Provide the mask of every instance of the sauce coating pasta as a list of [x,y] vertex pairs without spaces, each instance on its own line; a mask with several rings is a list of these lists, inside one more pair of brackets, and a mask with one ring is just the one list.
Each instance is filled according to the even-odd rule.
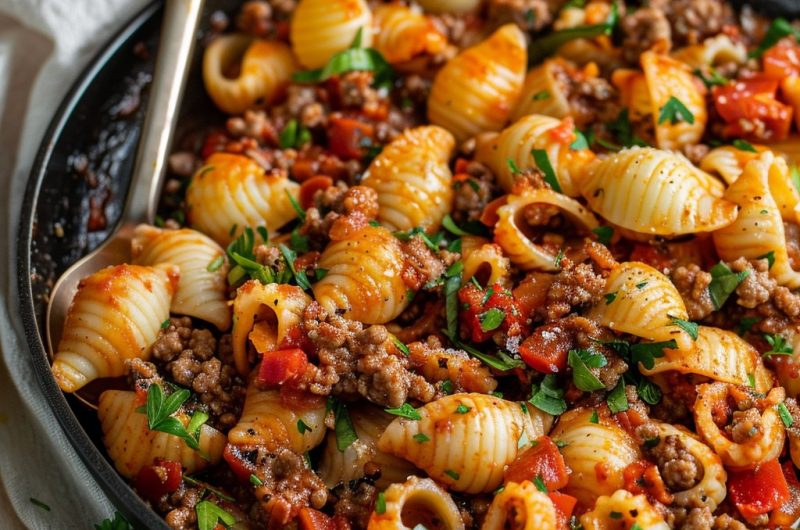
[[800,405],[800,132],[800,21],[770,20],[721,0],[582,1],[432,0],[416,3],[373,0],[246,1],[231,28],[216,28],[204,48],[204,88],[228,121],[197,133],[201,144],[174,154],[156,225],[138,227],[130,262],[86,277],[71,307],[52,369],[65,393],[102,389],[98,414],[107,457],[174,529],[251,528],[318,530],[669,530],[787,528],[800,518]]

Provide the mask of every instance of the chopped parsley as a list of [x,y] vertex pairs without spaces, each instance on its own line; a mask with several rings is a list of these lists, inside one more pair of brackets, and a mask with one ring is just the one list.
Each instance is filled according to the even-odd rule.
[[479,315],[480,326],[482,331],[487,332],[492,331],[500,327],[505,320],[506,314],[502,309],[496,308],[491,308]]
[[768,269],[772,268],[775,262],[775,253],[774,251],[770,251],[766,253],[757,257],[757,259],[766,259],[768,262]]
[[537,490],[543,493],[548,493],[548,489],[541,475],[537,475],[533,480],[533,484],[536,486]]
[[736,331],[738,335],[742,336],[746,333],[751,331],[752,327],[761,320],[759,317],[743,317],[740,321],[736,327]]
[[253,474],[251,474],[249,478],[249,481],[252,485],[257,487],[263,485],[264,483],[257,475]]
[[597,237],[598,241],[602,244],[607,246],[609,245],[614,234],[614,230],[613,227],[607,226],[601,226],[591,230]]
[[532,100],[537,101],[549,99],[551,97],[550,92],[546,90],[543,90],[536,93],[532,96]]
[[555,53],[559,48],[568,42],[576,39],[587,38],[592,38],[603,35],[611,35],[617,25],[619,18],[618,7],[615,1],[612,5],[609,15],[604,22],[597,24],[579,26],[556,31],[542,37],[532,40],[528,50],[528,60],[529,64],[536,64],[549,57]]
[[786,428],[792,427],[793,423],[793,418],[790,412],[783,402],[777,405],[778,413],[780,417]]
[[308,128],[298,123],[297,119],[291,119],[285,125],[278,138],[280,147],[284,149],[301,147],[306,144],[311,142],[311,134]]
[[468,407],[461,403],[460,402],[455,411],[455,412],[459,414],[467,414],[471,409],[471,407]]
[[206,269],[209,272],[215,272],[221,268],[224,263],[224,255],[221,255],[216,258],[210,262]]
[[329,397],[327,407],[334,412],[334,431],[336,440],[337,448],[342,453],[359,438],[358,437],[348,412],[345,404],[339,400]]
[[685,122],[693,125],[696,119],[689,109],[678,99],[671,95],[670,97],[663,107],[661,107],[657,123],[661,124],[667,121],[674,125],[680,122]]
[[599,417],[597,411],[593,411],[591,415],[590,414],[589,422],[594,424],[598,424],[599,422]]
[[386,509],[386,505],[385,494],[384,492],[378,492],[376,500],[375,511],[377,514],[381,514],[385,513]]
[[521,173],[521,171],[514,160],[509,158],[506,162],[508,167],[512,174],[516,175]]
[[563,398],[564,394],[564,390],[558,387],[556,378],[554,374],[547,374],[538,385],[534,383],[532,390],[532,395],[528,402],[543,412],[556,416],[564,413],[567,409],[567,404]]
[[422,417],[416,409],[412,405],[408,403],[404,403],[401,407],[397,408],[392,408],[384,409],[387,413],[391,414],[412,420],[418,421],[422,419]]
[[300,434],[305,434],[306,432],[310,432],[314,430],[304,422],[302,418],[300,418],[297,422],[297,429]]
[[588,350],[570,350],[568,353],[568,364],[572,369],[573,381],[576,387],[583,391],[590,392],[603,389],[604,385],[590,369],[604,366],[607,362],[604,356],[592,352]]
[[214,530],[220,521],[224,526],[229,527],[236,523],[235,517],[217,505],[210,501],[206,500],[202,500],[196,504],[195,509],[197,517],[198,530]]
[[545,182],[555,191],[561,193],[562,191],[554,169],[545,150],[541,149],[533,149],[531,153],[538,168],[542,171]]
[[707,88],[711,88],[714,86],[720,86],[725,85],[730,81],[720,74],[714,67],[710,67],[708,76],[703,73],[700,69],[696,69],[692,72],[696,77],[700,78]]
[[750,273],[749,269],[734,273],[724,262],[720,262],[711,268],[710,272],[712,279],[708,287],[710,297],[715,309],[719,310],[744,279],[748,277]]
[[576,138],[570,145],[570,149],[575,150],[589,149],[589,143],[585,135],[580,131],[576,129],[575,132]]
[[699,327],[697,323],[681,319],[677,317],[669,316],[672,323],[687,332],[694,342],[698,339]]
[[661,441],[660,436],[657,435],[656,437],[650,438],[644,440],[644,447],[648,448],[652,448],[657,446],[660,442]]
[[777,355],[793,355],[793,347],[788,343],[784,337],[778,334],[764,334],[763,337],[770,346],[770,350],[764,352],[763,356],[766,357]]
[[629,407],[625,389],[625,385],[623,379],[620,379],[616,386],[612,390],[607,397],[606,401],[610,411],[615,414],[621,412],[627,411]]
[[135,412],[146,413],[148,428],[152,431],[164,432],[179,437],[191,448],[199,452],[202,457],[206,458],[205,454],[199,451],[199,432],[201,427],[209,418],[208,414],[199,410],[194,412],[186,426],[177,418],[173,416],[189,398],[192,393],[188,390],[179,388],[166,397],[160,384],[152,383],[148,389],[145,405],[137,408]]
[[616,292],[610,292],[612,293],[608,293],[604,294],[604,298],[606,306],[607,305],[609,305],[615,301],[617,297],[618,293]]
[[771,23],[762,41],[756,49],[751,51],[748,55],[753,58],[761,57],[765,51],[773,46],[784,37],[791,36],[800,42],[800,30],[793,27],[789,21],[784,18],[776,18]]
[[410,351],[406,345],[395,336],[392,336],[392,339],[393,343],[398,350],[406,356],[410,356]]
[[160,326],[162,330],[166,330],[170,325],[170,318],[167,318],[162,322]]
[[418,433],[414,435],[413,434],[412,439],[418,443],[422,443],[430,441],[430,437],[423,433]]
[[102,521],[101,523],[94,525],[95,530],[133,530],[132,525],[127,520],[119,511],[115,511],[113,518],[108,518]]
[[460,479],[460,475],[456,471],[448,469],[444,470],[445,475],[446,475],[456,481]]
[[732,146],[741,151],[756,153],[758,152],[756,148],[750,143],[742,139],[736,139],[732,141]]

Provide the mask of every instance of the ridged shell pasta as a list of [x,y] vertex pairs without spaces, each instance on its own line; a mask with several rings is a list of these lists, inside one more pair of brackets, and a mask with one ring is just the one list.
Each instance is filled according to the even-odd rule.
[[670,530],[670,527],[659,513],[650,503],[645,495],[635,495],[621,488],[609,496],[601,496],[597,500],[593,510],[580,516],[580,522],[585,530],[622,530],[636,527],[649,530]]
[[344,310],[344,317],[372,324],[385,323],[397,317],[408,305],[407,288],[401,276],[404,264],[404,254],[397,239],[386,228],[367,226],[342,240],[334,242],[325,249],[318,262],[318,266],[328,271],[326,275],[312,287],[316,300],[329,311]]
[[474,46],[466,49],[452,59],[437,73],[429,94],[427,112],[431,123],[446,128],[461,142],[481,132],[499,130],[507,120],[522,88],[527,60],[525,37],[516,25],[508,24],[495,31],[489,38]]
[[589,316],[600,323],[616,331],[630,334],[653,341],[668,341],[674,339],[681,350],[690,350],[694,344],[686,331],[674,324],[670,317],[687,320],[688,316],[683,300],[675,287],[669,279],[651,266],[638,262],[623,262],[613,270],[607,279],[603,300],[599,301],[590,311]]
[[782,174],[786,172],[785,163],[770,152],[764,152],[759,158],[748,163],[742,174],[728,189],[725,194],[726,199],[739,206],[739,211],[734,223],[712,233],[717,252],[722,259],[732,261],[740,257],[756,259],[770,252],[774,253],[774,262],[769,271],[770,275],[780,284],[793,289],[800,287],[800,273],[792,269],[787,250],[786,239],[781,211],[770,190],[770,173]]
[[[229,114],[237,114],[255,106],[261,106],[271,104],[288,84],[296,67],[296,62],[289,47],[282,42],[258,40],[241,34],[219,36],[207,47],[203,57],[203,78],[206,90],[217,107]],[[237,62],[241,63],[235,70],[239,72],[234,79],[227,74],[233,70]]]
[[[394,419],[378,442],[379,449],[407,459],[452,490],[470,493],[489,492],[502,483],[504,466],[510,463],[516,458],[520,438],[525,435],[529,441],[547,433],[553,418],[533,407],[483,394],[470,393],[447,396],[430,403],[418,409],[421,419],[417,421],[403,418]],[[412,436],[422,433],[431,440],[424,443],[417,443]],[[469,408],[465,413],[455,412],[459,405]]]
[[308,69],[322,68],[333,55],[350,47],[360,29],[361,31],[361,45],[368,48],[372,43],[372,14],[365,0],[300,0],[293,14],[290,26],[290,37],[293,51],[302,65]]
[[430,231],[437,231],[444,216],[451,211],[453,198],[452,174],[448,165],[455,145],[454,137],[443,128],[435,126],[425,126],[407,130],[383,149],[370,165],[361,184],[375,189],[378,195],[379,212],[377,217],[381,224],[391,230],[407,230],[417,227],[423,227]]
[[[147,415],[135,411],[142,404],[135,392],[127,391],[109,390],[101,393],[98,404],[98,415],[103,433],[103,440],[108,454],[120,474],[129,479],[135,477],[143,466],[152,465],[154,459],[159,457],[180,463],[186,474],[193,473],[220,462],[227,438],[219,431],[207,425],[201,425],[199,433],[199,451],[192,449],[179,437],[164,432],[148,430]],[[179,414],[178,418],[186,425],[189,418]]]
[[300,186],[283,175],[268,174],[253,160],[245,156],[223,153],[214,153],[206,160],[206,164],[196,172],[187,191],[188,219],[190,225],[209,236],[221,245],[225,246],[242,233],[245,227],[265,226],[271,231],[277,230],[297,216],[288,195],[296,196]]
[[564,69],[568,67],[568,62],[560,58],[547,59],[540,65],[531,69],[526,75],[520,97],[510,118],[516,121],[527,115],[535,114],[549,116],[555,118],[563,118],[569,115],[571,108],[567,96],[557,80],[556,73],[559,69]]
[[[630,109],[631,119],[648,118],[652,120],[655,132],[657,146],[662,149],[678,150],[687,145],[696,144],[701,140],[708,118],[704,93],[694,79],[690,69],[687,65],[668,56],[649,51],[641,55],[641,62],[643,73],[621,70],[615,71],[612,80],[620,90],[623,104]],[[689,111],[692,117],[682,116],[673,123],[671,119],[661,119],[662,109],[669,103],[671,98],[678,99]]]
[[[523,195],[510,195],[507,203],[497,210],[498,220],[495,225],[494,239],[511,261],[523,270],[557,271],[556,257],[564,241],[562,234],[549,233],[546,227],[533,227],[525,225],[524,211],[528,207],[538,205],[551,205],[557,207],[562,215],[577,228],[579,232],[589,235],[599,224],[593,214],[575,200],[548,189],[527,190]],[[547,247],[542,239],[547,234]]]
[[[573,471],[569,476],[569,482],[562,492],[575,496],[583,507],[591,507],[599,495],[610,495],[624,485],[623,470],[630,464],[641,458],[640,450],[634,439],[623,430],[612,420],[601,416],[596,424],[591,421],[592,410],[573,409],[562,415],[550,435],[554,441],[565,443],[561,451],[568,468]],[[596,466],[602,462],[605,473],[601,478],[596,472]]]
[[481,0],[422,0],[417,3],[424,8],[425,11],[433,13],[465,13],[473,11],[481,4]]
[[[253,377],[248,387],[243,410],[239,421],[228,433],[228,442],[241,447],[249,447],[264,446],[270,452],[282,447],[300,454],[313,448],[321,443],[326,433],[324,422],[326,411],[325,400],[319,399],[317,405],[304,410],[293,410],[282,403],[279,390],[263,390],[258,387],[257,378]],[[302,434],[298,428],[298,420],[303,421],[307,427]]]
[[250,369],[247,341],[255,326],[258,325],[259,343],[270,349],[275,349],[281,342],[291,328],[301,323],[304,310],[312,299],[299,287],[275,283],[264,285],[256,280],[250,280],[239,288],[233,306],[235,320],[231,337],[234,357],[238,371],[243,375],[248,374]]
[[[226,331],[231,325],[231,313],[227,298],[227,273],[229,268],[225,256],[225,251],[213,240],[201,233],[190,229],[164,230],[148,225],[141,225],[136,228],[132,244],[132,256],[134,264],[149,265],[168,263],[178,266],[180,270],[180,280],[171,304],[171,312],[196,317],[214,324],[220,331]],[[214,270],[210,270],[215,263],[219,265]]]
[[385,509],[383,513],[373,512],[368,523],[367,530],[410,530],[420,524],[438,523],[433,530],[464,530],[464,524],[457,506],[448,493],[429,478],[411,477],[408,481],[391,485],[385,492]]
[[[560,528],[557,514],[553,503],[547,495],[539,491],[531,482],[527,480],[521,483],[507,483],[502,491],[495,495],[485,517],[481,530],[502,530],[512,527],[521,530],[556,530]],[[521,526],[518,521],[522,521]]]
[[151,267],[124,264],[102,269],[81,280],[76,294],[69,308],[52,366],[52,372],[60,388],[65,392],[74,392],[95,379],[125,375],[125,359],[148,358],[150,348],[157,338],[163,322],[169,318],[169,309],[180,275],[177,267],[170,265]]
[[365,465],[371,463],[380,469],[380,478],[375,482],[378,488],[387,488],[392,484],[405,482],[408,477],[419,473],[417,469],[407,461],[389,453],[378,450],[377,445],[378,440],[394,417],[373,406],[349,407],[349,415],[358,438],[344,451],[339,451],[336,440],[336,434],[332,431],[328,433],[319,467],[319,475],[328,487],[332,488],[339,483],[345,483],[365,476]]
[[656,359],[654,367],[649,370],[644,367],[639,368],[643,373],[649,376],[670,371],[707,377],[713,380],[741,385],[748,385],[750,376],[754,377],[757,391],[763,392],[772,387],[764,385],[766,378],[754,376],[765,369],[758,351],[752,346],[733,332],[713,327],[699,326],[697,340],[686,350],[664,349],[664,356]]
[[694,415],[697,432],[721,458],[726,467],[738,469],[750,469],[763,462],[777,458],[783,449],[785,434],[784,426],[775,407],[785,399],[785,392],[783,388],[777,387],[770,390],[764,401],[767,405],[760,415],[760,427],[754,435],[742,443],[737,443],[713,421],[715,407],[722,406],[726,407],[729,396],[737,400],[737,396],[731,395],[731,386],[725,383],[716,382],[697,386],[697,398],[694,405]]
[[581,187],[581,192],[588,202],[591,209],[616,225],[635,232],[652,235],[672,236],[711,231],[729,225],[735,220],[737,209],[735,204],[722,198],[723,186],[711,176],[692,166],[690,162],[677,154],[652,148],[633,147],[619,152],[591,166]]
[[672,55],[672,57],[688,65],[692,68],[700,68],[704,66],[730,63],[743,64],[747,61],[747,50],[745,46],[742,42],[733,42],[730,36],[723,34],[718,35],[707,39],[699,44],[688,46],[675,51]]
[[434,55],[442,52],[447,47],[447,38],[436,27],[433,22],[416,8],[398,4],[381,4],[373,12],[375,20],[376,31],[373,41],[373,47],[380,52],[390,64],[404,63],[420,55]]
[[727,475],[720,458],[714,451],[695,436],[684,429],[675,427],[669,423],[657,423],[661,444],[669,437],[677,438],[703,470],[702,478],[693,486],[686,490],[673,492],[674,502],[679,506],[692,507],[696,506],[698,500],[708,507],[712,512],[720,505],[725,498],[727,493],[726,485]]
[[485,239],[473,236],[462,236],[462,260],[464,264],[463,278],[465,282],[474,277],[484,286],[499,283],[505,285],[510,282],[510,260],[504,255],[501,247]]
[[568,135],[562,134],[566,122],[547,116],[535,114],[525,116],[498,134],[487,133],[478,137],[474,159],[487,165],[493,171],[501,187],[506,191],[512,190],[516,177],[511,168],[510,159],[521,171],[537,167],[531,150],[544,150],[555,172],[562,192],[572,198],[579,195],[576,178],[594,158],[594,154],[588,149],[574,150],[569,145],[575,140],[570,127]]

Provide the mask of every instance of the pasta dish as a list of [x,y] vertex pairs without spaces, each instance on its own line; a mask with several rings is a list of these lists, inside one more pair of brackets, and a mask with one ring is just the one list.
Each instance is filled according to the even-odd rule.
[[65,393],[102,389],[95,403],[105,452],[118,471],[173,529],[254,528],[316,530],[729,530],[791,527],[800,516],[800,229],[800,24],[715,0],[651,0],[642,4],[602,0],[418,0],[414,3],[349,0],[246,1],[237,14],[214,13],[202,50],[204,91],[228,119],[177,142],[154,224],[137,227],[130,260],[83,278],[68,314],[51,370]]

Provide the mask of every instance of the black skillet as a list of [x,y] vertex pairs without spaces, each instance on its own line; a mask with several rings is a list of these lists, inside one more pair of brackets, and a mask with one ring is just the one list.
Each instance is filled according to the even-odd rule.
[[[54,413],[72,445],[114,505],[138,528],[167,528],[161,517],[146,506],[112,467],[99,443],[101,436],[94,412],[86,409],[74,398],[63,394],[54,381],[44,344],[45,316],[48,290],[57,277],[73,263],[103,241],[117,222],[127,187],[138,138],[160,21],[160,2],[154,2],[133,18],[111,41],[80,76],[63,101],[43,138],[25,193],[17,242],[17,269],[20,309],[37,379]],[[223,118],[203,93],[197,53],[180,114],[184,132],[195,129],[199,123],[220,123]],[[765,0],[749,4],[772,16],[800,17],[800,0]],[[233,15],[236,2],[213,2],[214,7]],[[202,39],[210,17],[204,15],[198,39]],[[104,216],[89,217],[92,210],[105,212]],[[86,229],[92,222],[95,230]]]

